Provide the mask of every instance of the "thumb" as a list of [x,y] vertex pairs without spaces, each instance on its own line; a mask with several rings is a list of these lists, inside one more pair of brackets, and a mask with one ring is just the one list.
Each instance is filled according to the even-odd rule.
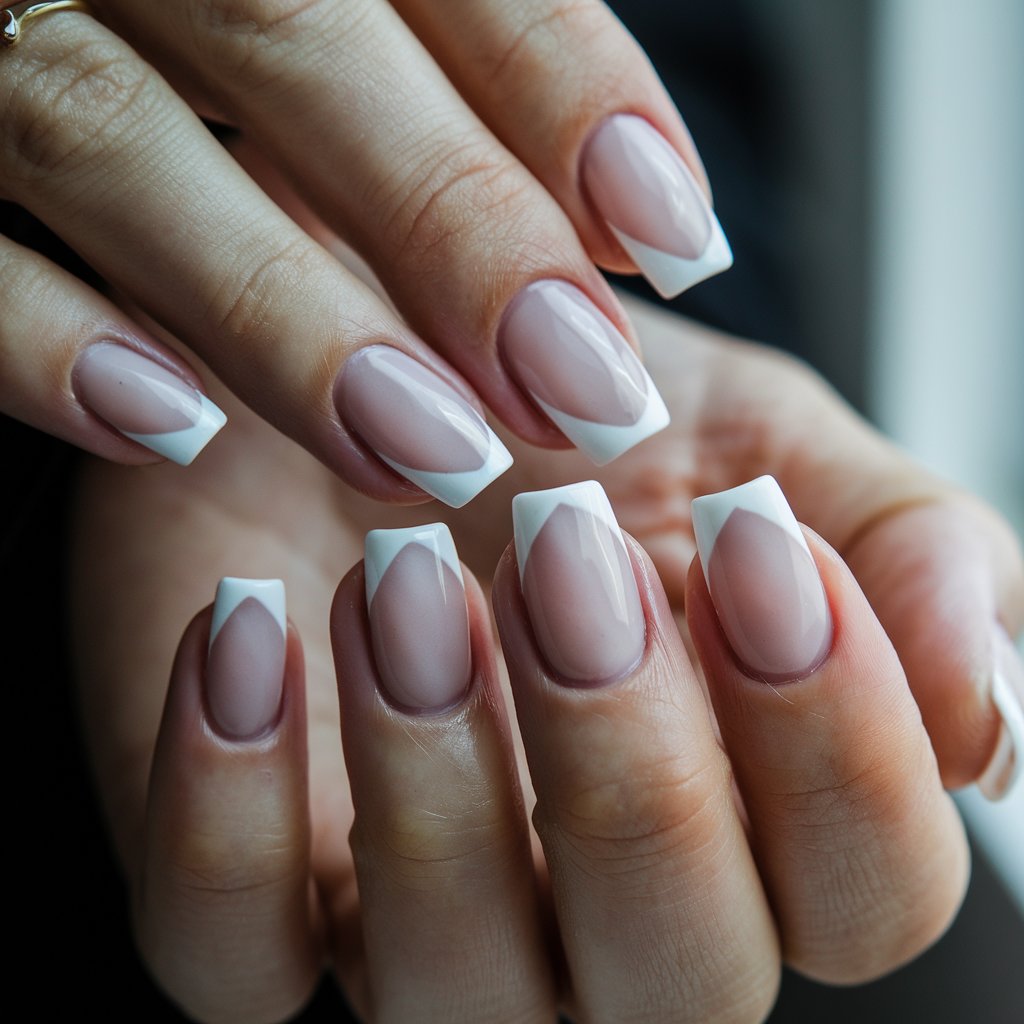
[[1005,795],[1024,766],[1024,665],[1009,639],[1024,627],[1024,562],[1017,540],[1001,518],[966,496],[952,495],[940,500],[904,508],[877,522],[847,549],[847,558],[900,657],[936,753],[945,786],[955,788],[977,781],[992,800]]

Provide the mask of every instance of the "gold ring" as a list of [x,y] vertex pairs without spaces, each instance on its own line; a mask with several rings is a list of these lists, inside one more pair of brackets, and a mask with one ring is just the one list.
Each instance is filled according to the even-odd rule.
[[90,13],[88,5],[84,0],[23,0],[0,9],[0,37],[4,46],[15,46],[20,39],[25,23],[40,15],[60,10],[77,10]]

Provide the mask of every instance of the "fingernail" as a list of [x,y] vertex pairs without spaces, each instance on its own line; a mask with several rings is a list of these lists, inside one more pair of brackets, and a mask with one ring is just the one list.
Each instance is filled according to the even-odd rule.
[[125,436],[180,465],[189,465],[227,421],[224,413],[204,395],[175,374],[126,346],[113,343],[97,343],[86,348],[78,358],[73,375],[75,390],[82,404]]
[[369,531],[365,543],[366,598],[373,650],[381,683],[392,701],[405,709],[439,710],[450,706],[464,694],[470,682],[471,662],[467,605],[461,568],[451,533],[443,523],[403,529]]
[[643,365],[619,331],[579,289],[563,281],[549,280],[531,283],[513,299],[499,331],[499,346],[513,377],[563,433],[598,465],[603,465],[668,425],[670,417],[663,401]]
[[230,739],[250,739],[264,732],[277,720],[283,689],[286,643],[285,593],[282,581],[224,577],[219,583],[214,604],[206,669],[206,695],[209,712],[218,730]]
[[628,673],[640,660],[645,650],[646,626],[635,577],[614,513],[600,484],[590,481],[553,489],[519,494],[513,500],[515,546],[523,595],[537,644],[556,673],[569,682],[590,684],[611,681]]
[[698,551],[708,588],[722,628],[742,669],[752,677],[772,684],[806,677],[822,663],[832,646],[833,626],[827,596],[804,536],[777,482],[771,476],[763,476],[738,487],[692,501],[692,516]]
[[720,224],[691,172],[673,148],[647,120],[635,115],[617,114],[602,122],[586,146],[582,167],[583,180],[590,197],[608,227],[653,287],[666,299],[732,266],[732,254]]
[[348,359],[337,383],[334,398],[340,418],[390,468],[454,509],[465,505],[512,464],[512,456],[482,418],[448,383],[412,357],[388,345],[375,345],[361,349]]
[[989,763],[978,782],[980,790],[989,800],[996,801],[1008,795],[1022,776],[1022,761],[1024,757],[1024,709],[1019,695],[1024,693],[1024,664],[1005,630],[1000,625],[994,628],[994,668],[992,682],[992,700],[1001,720],[998,742]]

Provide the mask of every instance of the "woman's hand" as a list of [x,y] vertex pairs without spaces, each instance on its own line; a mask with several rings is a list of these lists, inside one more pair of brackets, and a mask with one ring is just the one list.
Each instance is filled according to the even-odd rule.
[[[459,507],[509,466],[508,454],[481,417],[482,402],[514,433],[536,446],[564,448],[569,440],[603,463],[664,426],[664,408],[637,358],[627,316],[594,265],[624,271],[639,267],[668,295],[726,267],[730,260],[689,135],[641,51],[602,3],[486,0],[187,0],[177,3],[94,0],[96,18],[71,9],[44,13],[28,23],[18,46],[0,49],[0,196],[21,204],[75,248],[111,285],[210,367],[237,397],[352,485],[382,501],[416,504],[431,494]],[[224,422],[186,357],[81,282],[19,245],[1,238],[0,409],[116,462],[190,461]],[[281,207],[266,196],[198,120],[196,111],[234,123],[305,201]],[[331,255],[323,224],[346,239],[377,272],[390,302],[375,294]]]
[[[139,942],[154,973],[174,998],[203,1020],[282,1019],[301,1005],[326,961],[367,1019],[438,1018],[547,1019],[558,996],[583,1019],[759,1020],[772,1001],[781,959],[824,981],[853,982],[889,971],[933,942],[956,910],[967,874],[964,836],[943,788],[982,778],[996,791],[1022,759],[992,697],[995,678],[1021,696],[1021,666],[1005,638],[1024,622],[1024,573],[1017,541],[993,512],[922,472],[850,413],[818,380],[791,360],[635,306],[650,365],[673,413],[673,428],[600,474],[620,522],[648,550],[604,532],[605,575],[582,572],[587,541],[508,545],[511,493],[564,484],[590,474],[579,454],[517,452],[517,468],[465,511],[446,515],[463,560],[493,593],[523,745],[506,724],[484,600],[468,570],[464,578],[471,652],[466,686],[455,669],[402,691],[402,665],[381,666],[359,561],[365,530],[434,520],[439,510],[384,509],[352,495],[297,447],[239,408],[234,430],[183,480],[164,467],[135,473],[97,462],[85,478],[78,519],[76,624],[86,720],[100,787],[133,888]],[[808,531],[801,579],[822,585],[830,616],[810,616],[818,635],[766,651],[748,645],[777,608],[757,609],[758,587],[723,599],[694,560],[690,499],[773,472]],[[168,693],[165,678],[182,622],[207,600],[220,576],[283,577],[292,621],[280,712],[254,740],[209,691],[208,610],[185,633]],[[408,622],[434,622],[422,644],[445,634],[423,592],[390,601],[392,637]],[[615,621],[621,624],[617,666],[599,640]],[[601,579],[626,602],[628,614],[610,619]],[[524,822],[535,788],[542,855]],[[344,573],[331,618],[340,689],[336,689],[326,610]],[[685,608],[689,657],[672,621]],[[613,677],[598,687],[580,686],[589,672]],[[554,579],[564,582],[563,601],[548,604]],[[814,650],[800,666],[786,652]],[[339,694],[346,764],[338,738]]]

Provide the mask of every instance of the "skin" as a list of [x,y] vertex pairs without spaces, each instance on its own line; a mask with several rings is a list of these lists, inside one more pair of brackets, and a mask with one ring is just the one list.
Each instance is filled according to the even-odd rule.
[[[630,949],[661,966],[613,1019],[759,1021],[771,1005],[782,958],[819,980],[847,984],[889,972],[937,939],[955,911],[966,880],[966,846],[942,785],[965,785],[983,770],[998,738],[985,661],[993,621],[1016,633],[1024,605],[1020,548],[992,511],[920,471],[852,415],[818,379],[790,360],[636,305],[649,364],[673,414],[673,427],[598,473],[625,529],[644,545],[629,547],[648,622],[649,653],[631,681],[588,692],[552,685],[532,645],[508,545],[510,494],[596,475],[575,453],[545,457],[519,445],[516,468],[464,510],[382,508],[349,492],[302,450],[239,408],[232,427],[186,474],[162,466],[141,472],[95,462],[82,477],[75,549],[76,631],[85,720],[101,792],[136,901],[139,945],[162,986],[201,1020],[283,1020],[300,1006],[325,961],[367,1020],[401,1019],[406,1005],[432,1006],[437,1019],[550,1019],[556,995],[581,1020],[602,1020],[608,994],[638,991],[617,972]],[[441,717],[406,718],[377,699],[362,610],[360,567],[345,575],[332,612],[346,718],[343,762],[327,615],[338,578],[359,560],[365,529],[447,519],[464,563],[494,595],[523,740],[507,724],[483,597],[469,582],[477,676],[467,702]],[[788,704],[740,674],[723,640],[693,555],[688,499],[765,473],[775,473],[807,533],[839,626],[834,651],[813,678],[788,685]],[[307,665],[303,692],[294,637],[281,730],[259,748],[227,749],[200,727],[165,725],[153,760],[170,665],[183,622],[209,600],[218,576],[283,576]],[[692,915],[661,916],[603,963],[608,913],[627,937],[632,919],[613,898],[631,878],[643,894],[680,880],[713,896],[716,955],[678,973],[700,936]],[[270,916],[283,947],[269,951],[229,927],[244,985],[198,942],[241,912]],[[167,706],[200,701],[204,612],[185,635]],[[279,766],[283,787],[306,786],[301,750],[308,750],[309,819],[252,794],[252,765]],[[167,805],[146,779],[184,771],[175,792],[195,790],[195,748],[224,769],[219,795]],[[515,907],[502,955],[474,937],[480,908]],[[786,832],[804,836],[815,821],[819,842],[787,854]],[[266,961],[284,965],[288,983],[262,987]],[[548,952],[561,933],[572,975],[566,978]],[[514,1012],[485,998],[494,992],[527,993]],[[694,665],[701,664],[717,722],[703,724],[705,700]],[[430,948],[430,969],[418,976],[398,970]],[[631,863],[641,866],[602,888],[602,870]],[[673,632],[685,603],[689,654]],[[210,798],[224,843],[209,843]],[[524,821],[537,793],[537,844]],[[444,907],[457,910],[450,924],[436,926]],[[734,802],[729,773],[735,774],[744,803]],[[665,947],[679,951],[672,964],[655,952]],[[849,869],[866,882],[851,891]]]
[[[349,357],[365,346],[385,342],[416,358],[532,444],[558,449],[566,444],[510,377],[497,350],[500,320],[514,298],[535,279],[574,283],[627,336],[633,335],[625,313],[594,264],[629,273],[633,266],[593,208],[579,182],[586,141],[608,117],[625,111],[644,117],[669,143],[706,190],[706,180],[687,130],[645,57],[611,12],[595,0],[429,4],[423,0],[191,0],[175,5],[108,0],[99,19],[72,11],[40,18],[0,63],[0,197],[20,204],[58,233],[107,281],[185,346],[178,355],[159,345],[145,325],[36,254],[0,237],[0,291],[19,296],[18,309],[0,325],[0,409],[106,458],[129,464],[156,460],[86,409],[73,384],[79,352],[98,341],[120,341],[196,383],[194,363],[207,364],[235,395],[358,489],[385,502],[422,502],[425,494],[380,464],[333,406],[333,384]],[[347,239],[382,280],[390,301],[383,302],[287,215],[210,135],[195,113],[236,125],[331,231]]]

